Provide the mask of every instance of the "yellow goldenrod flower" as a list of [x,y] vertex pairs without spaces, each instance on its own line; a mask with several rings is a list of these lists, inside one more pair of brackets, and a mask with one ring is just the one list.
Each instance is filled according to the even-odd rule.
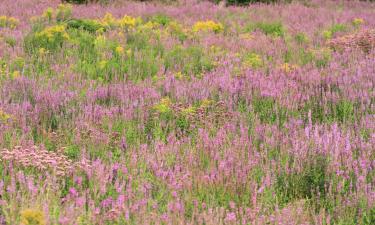
[[297,69],[298,69],[298,65],[286,63],[285,63],[283,64],[279,67],[279,68],[286,73],[289,73]]
[[331,39],[333,35],[332,32],[333,31],[326,30],[324,32],[323,30],[323,34],[322,32],[324,38],[327,39]]
[[8,26],[12,29],[16,28],[19,24],[20,22],[19,20],[13,17],[9,17],[8,20]]
[[217,23],[211,20],[207,20],[209,21],[199,21],[194,24],[192,29],[194,32],[198,32],[203,31],[203,32],[212,31],[216,33],[222,32],[224,28],[222,24],[221,23]]
[[117,46],[115,50],[116,53],[120,55],[122,55],[124,52],[124,48],[121,46]]
[[103,35],[99,35],[99,37],[98,35],[94,41],[94,44],[96,48],[101,49],[105,48],[107,44],[107,41],[105,36]]
[[247,55],[244,60],[243,63],[246,67],[250,67],[255,69],[261,67],[263,65],[263,61],[260,56],[254,53],[250,53],[252,54]]
[[47,18],[48,20],[52,20],[54,12],[54,10],[50,7],[48,8],[43,12],[42,16],[43,18]]
[[46,53],[46,49],[44,48],[39,48],[38,52],[40,56],[44,56]]
[[212,103],[212,100],[207,99],[203,99],[201,103],[201,107],[205,108],[209,107]]
[[174,76],[178,79],[182,79],[183,77],[182,71],[181,73],[180,71],[174,74]]
[[13,79],[15,79],[19,77],[20,76],[20,72],[18,70],[14,70],[16,71],[13,71],[12,76]]
[[171,111],[171,107],[170,109],[171,104],[172,104],[170,99],[167,97],[163,97],[165,98],[162,98],[158,104],[154,105],[153,109],[160,113],[166,113]]
[[0,27],[6,27],[7,25],[7,17],[5,16],[0,16]]
[[358,26],[357,27],[361,25],[365,22],[364,19],[360,18],[354,18],[352,22],[354,26]]
[[181,110],[181,113],[186,116],[189,115],[194,115],[196,112],[196,108],[192,106],[190,106]]
[[1,16],[0,17],[0,27],[8,27],[12,29],[16,28],[19,24],[21,22],[17,19],[13,17]]
[[21,212],[21,224],[24,225],[44,225],[46,224],[44,212],[40,210],[28,209],[26,209]]
[[110,27],[115,27],[117,25],[117,21],[113,16],[111,13],[106,13],[102,20],[101,19],[101,23],[103,26]]
[[60,38],[69,40],[69,36],[65,30],[65,26],[63,25],[58,25],[54,26],[47,27],[42,31],[37,33],[36,36],[39,37],[48,39],[48,41],[52,42],[59,38],[60,36]]
[[0,109],[0,122],[3,122],[4,123],[8,121],[11,117],[12,116],[6,113]]
[[118,20],[118,22],[121,28],[130,28],[135,26],[136,24],[136,18],[135,18],[125,15],[123,18]]
[[99,67],[100,69],[104,69],[106,67],[107,63],[107,61],[105,60],[103,60],[99,62]]

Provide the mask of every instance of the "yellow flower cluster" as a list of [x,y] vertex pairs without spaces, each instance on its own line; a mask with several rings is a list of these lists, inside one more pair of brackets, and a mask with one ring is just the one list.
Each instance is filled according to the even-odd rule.
[[289,73],[296,70],[297,68],[298,70],[298,65],[286,63],[282,64],[279,68],[286,73]]
[[188,116],[189,115],[193,115],[195,114],[197,110],[196,107],[192,106],[188,106],[190,107],[184,108],[181,110],[182,115]]
[[6,113],[0,109],[0,122],[4,123],[8,121],[11,117],[12,116]]
[[16,28],[19,24],[21,22],[17,19],[13,17],[8,17],[4,15],[2,16],[0,16],[0,27],[8,27],[12,29]]
[[104,35],[100,35],[96,37],[94,41],[94,43],[95,47],[99,49],[103,49],[105,48],[107,44],[107,40],[105,36]]
[[101,70],[105,69],[108,63],[108,61],[106,60],[101,60],[98,64],[98,65]]
[[118,22],[121,28],[135,27],[135,26],[137,23],[137,18],[135,18],[125,15],[124,17],[118,20]]
[[358,27],[359,26],[363,24],[365,22],[364,19],[360,18],[354,18],[352,22],[353,25]]
[[115,51],[118,55],[122,55],[124,52],[124,48],[121,46],[117,46],[115,50]]
[[54,12],[53,8],[49,7],[43,12],[42,17],[44,18],[48,18],[46,19],[51,20],[53,18]]
[[252,53],[250,54],[245,57],[243,62],[244,66],[253,68],[254,69],[261,67],[263,65],[263,61],[260,56],[254,53]]
[[140,17],[136,18],[126,15],[120,19],[116,19],[111,13],[106,13],[104,17],[99,21],[103,26],[108,27],[114,28],[118,27],[125,28],[133,28],[138,24],[142,23],[142,21]]
[[162,98],[158,104],[154,105],[153,109],[160,113],[166,113],[171,111],[171,107],[170,109],[171,104],[172,104],[170,99],[167,97],[163,98]]
[[209,21],[199,21],[194,24],[192,29],[194,32],[198,32],[203,31],[203,32],[212,31],[216,33],[218,33],[224,30],[224,26],[220,23],[217,23],[211,20],[207,20]]
[[21,224],[24,225],[45,225],[46,223],[44,213],[40,210],[28,209],[21,211]]
[[49,53],[49,51],[44,48],[40,48],[38,51],[39,55],[39,57],[42,57]]
[[42,18],[47,19],[50,21],[55,18],[58,20],[68,20],[72,13],[72,5],[68,4],[59,4],[56,10],[52,9],[54,8],[49,7],[43,12],[42,17]]
[[68,34],[64,25],[58,25],[54,26],[46,27],[43,31],[36,33],[36,36],[42,38],[47,38],[48,41],[52,42],[59,38],[62,38],[66,40],[69,40],[70,38]]
[[323,34],[324,39],[331,39],[333,35],[332,31],[328,30],[324,30],[326,31],[323,31],[322,36]]
[[7,72],[7,65],[5,64],[1,65],[0,66],[0,75],[2,76],[6,74]]

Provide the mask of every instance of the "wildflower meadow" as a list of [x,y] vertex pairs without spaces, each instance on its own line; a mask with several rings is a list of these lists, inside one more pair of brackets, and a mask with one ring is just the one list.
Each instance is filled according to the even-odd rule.
[[0,0],[0,225],[50,225],[203,224],[210,225],[239,224],[260,225],[267,224],[290,225],[304,224],[375,225],[375,2],[338,0],[248,1],[244,5],[232,0],[226,2],[189,0],[181,1],[133,1],[111,0],[85,1],[35,0]]

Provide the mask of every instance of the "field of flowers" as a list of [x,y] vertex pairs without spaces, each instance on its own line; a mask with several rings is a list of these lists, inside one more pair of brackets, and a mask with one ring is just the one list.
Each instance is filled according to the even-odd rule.
[[334,1],[316,0],[273,5],[258,4],[247,7],[224,7],[208,2],[194,3],[189,1],[170,5],[116,1],[106,5],[95,4],[81,5],[60,4],[59,0],[0,0],[0,225],[91,224],[282,224],[375,224],[375,3],[354,1]]

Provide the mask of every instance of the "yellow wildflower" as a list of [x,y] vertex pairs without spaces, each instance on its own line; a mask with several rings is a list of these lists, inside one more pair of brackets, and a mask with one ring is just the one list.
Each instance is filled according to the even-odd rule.
[[162,98],[158,104],[154,105],[153,109],[160,113],[166,113],[171,111],[171,107],[170,109],[171,104],[172,104],[170,99],[167,97],[163,97],[165,98]]
[[45,217],[43,212],[40,210],[28,209],[21,211],[21,224],[24,225],[45,225],[46,223]]
[[113,16],[111,13],[106,13],[101,22],[103,26],[112,27],[116,26],[117,25],[117,21]]
[[327,39],[331,39],[333,35],[332,31],[326,30],[324,32],[323,30],[323,34],[322,32],[324,38]]
[[115,50],[116,53],[120,55],[122,55],[124,52],[124,48],[121,46],[117,46]]
[[3,123],[8,121],[11,117],[12,116],[6,113],[0,109],[0,122],[4,122]]
[[103,60],[99,62],[99,67],[100,69],[104,69],[106,67],[107,63],[107,61],[105,60]]
[[14,79],[15,79],[19,77],[20,75],[20,71],[16,70],[14,72],[13,70],[12,77]]
[[208,31],[212,31],[216,33],[218,33],[224,30],[224,28],[222,24],[221,23],[217,23],[211,20],[207,20],[209,21],[199,21],[194,24],[192,29],[194,32],[198,32],[202,31],[206,32]]
[[280,69],[286,73],[289,73],[297,69],[298,69],[298,65],[286,63],[285,63],[281,65],[280,68]]
[[174,76],[178,79],[182,79],[183,77],[182,71],[181,73],[180,71],[174,74]]
[[72,12],[72,5],[68,4],[59,4],[56,11],[56,16],[57,20],[65,20],[69,18],[71,16]]
[[246,67],[257,68],[261,67],[263,65],[263,61],[260,56],[254,53],[250,53],[252,54],[247,55],[244,60],[243,63]]
[[16,28],[20,22],[19,20],[13,17],[9,17],[8,20],[8,26],[12,29]]
[[53,17],[54,10],[50,7],[49,7],[43,12],[42,17],[44,18],[48,18],[46,19],[51,20]]
[[121,28],[125,28],[134,27],[136,24],[136,18],[135,18],[125,15],[122,19],[118,20],[118,22]]
[[7,17],[3,15],[4,16],[0,16],[0,27],[6,27],[7,25]]
[[105,48],[107,41],[106,43],[106,39],[105,36],[101,35],[99,35],[99,37],[98,35],[94,41],[94,43],[95,47],[100,48],[98,49]]
[[358,27],[359,26],[363,24],[365,22],[364,19],[360,18],[354,18],[352,22],[353,25]]
[[182,109],[181,112],[183,115],[194,115],[196,112],[196,108],[192,106],[189,106],[189,107]]
[[212,100],[207,99],[203,99],[201,103],[201,107],[205,108],[209,107],[212,103]]
[[46,27],[43,31],[37,33],[36,36],[39,37],[46,38],[51,42],[60,37],[61,38],[69,40],[69,36],[65,30],[65,26],[63,25],[57,25],[55,26]]
[[40,56],[44,56],[47,52],[45,48],[39,48],[38,52]]
[[0,27],[8,27],[12,29],[16,28],[20,22],[19,20],[13,17],[8,17],[4,15],[5,16],[0,16]]

